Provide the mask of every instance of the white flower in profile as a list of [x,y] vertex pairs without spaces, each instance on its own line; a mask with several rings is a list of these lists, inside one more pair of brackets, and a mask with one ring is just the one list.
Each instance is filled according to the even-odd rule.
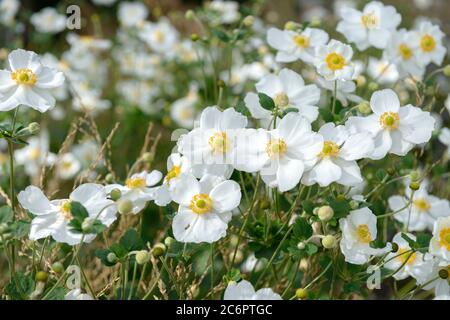
[[88,113],[92,116],[95,116],[111,107],[111,101],[102,98],[102,94],[101,90],[92,88],[85,83],[78,83],[73,85],[74,89],[77,93],[72,101],[73,109],[77,111]]
[[212,10],[217,12],[220,16],[220,22],[224,24],[230,24],[236,22],[240,17],[239,9],[239,5],[236,1],[232,1],[214,0],[213,1],[208,3],[208,7]]
[[445,261],[450,265],[450,214],[449,216],[438,218],[435,223],[433,230],[433,236],[430,242],[429,252],[436,257]]
[[384,59],[377,59],[369,56],[369,62],[367,70],[369,76],[373,79],[380,84],[391,84],[396,82],[399,78],[399,73],[395,64],[388,61]]
[[444,127],[439,134],[438,138],[440,142],[446,146],[447,148],[447,156],[450,157],[450,129],[445,127]]
[[79,186],[71,193],[69,199],[49,200],[40,189],[34,186],[29,186],[18,194],[18,200],[22,207],[30,212],[35,216],[32,221],[29,237],[32,240],[36,240],[51,236],[55,241],[72,245],[80,244],[83,237],[83,242],[88,243],[95,239],[96,234],[86,234],[78,233],[71,230],[69,223],[73,217],[71,211],[71,201],[80,202],[86,209],[88,213],[88,218],[99,220],[103,225],[110,226],[116,219],[116,208],[112,200],[107,199],[107,194],[104,187],[100,185],[91,183],[87,183]]
[[329,38],[328,34],[322,30],[314,28],[306,28],[300,32],[297,32],[289,30],[282,30],[275,28],[270,28],[267,32],[267,41],[269,45],[277,50],[276,61],[284,63],[292,62],[300,59],[306,63],[312,64],[314,61],[316,47],[320,45],[324,45],[328,42]]
[[437,218],[450,216],[450,205],[448,200],[439,198],[428,193],[425,188],[421,188],[414,192],[411,206],[409,200],[410,194],[406,197],[398,195],[391,196],[388,200],[389,206],[393,212],[397,212],[394,216],[395,220],[399,221],[404,225],[408,225],[408,231],[417,231],[432,230]]
[[94,300],[91,295],[90,295],[86,293],[82,293],[81,289],[74,289],[70,291],[65,295],[64,300]]
[[195,106],[199,101],[199,97],[198,92],[196,88],[191,88],[188,94],[184,97],[175,101],[172,105],[170,114],[172,119],[180,126],[191,130],[194,126],[195,118],[197,113],[195,107]]
[[401,29],[393,34],[386,49],[385,48],[384,56],[389,62],[395,64],[401,78],[413,76],[413,77],[421,79],[425,71],[424,66],[418,61],[419,41],[417,32]]
[[370,133],[367,132],[352,134],[343,126],[335,126],[334,123],[326,123],[319,129],[318,133],[322,136],[324,141],[322,150],[315,155],[315,164],[312,168],[305,172],[302,179],[302,183],[306,185],[311,185],[317,183],[322,187],[327,186],[333,182],[348,186],[356,186],[363,182],[359,166],[356,161],[370,155],[373,151],[374,146]]
[[248,129],[244,137],[243,133],[238,141],[236,149],[238,157],[234,167],[238,170],[249,172],[255,172],[259,171],[264,182],[271,188],[277,188],[281,193],[292,189],[299,183],[304,171],[312,167],[316,160],[316,156],[323,148],[323,138],[318,134],[311,131],[311,126],[306,119],[294,112],[291,112],[278,122],[276,129],[269,131],[262,129]]
[[345,107],[349,106],[349,101],[356,103],[362,102],[363,100],[362,98],[355,94],[356,89],[356,85],[354,81],[344,81],[338,80],[332,81],[328,81],[321,77],[317,77],[316,81],[317,81],[318,85],[326,90],[331,91],[334,95],[334,91],[336,87],[336,99],[341,102],[341,104]]
[[56,172],[58,177],[64,180],[68,180],[73,178],[80,170],[81,169],[81,165],[80,161],[76,158],[74,154],[73,154],[69,152],[62,154],[56,161]]
[[64,81],[64,77],[62,73],[42,65],[37,54],[33,52],[18,49],[11,52],[8,57],[10,70],[0,70],[0,111],[8,111],[13,109],[20,105],[24,105],[43,112],[55,106],[55,98],[50,94],[49,90],[54,89],[62,85]]
[[205,108],[201,114],[199,127],[180,137],[178,141],[178,151],[182,154],[187,157],[192,167],[192,172],[197,178],[201,178],[205,174],[210,174],[227,178],[231,176],[233,169],[232,165],[235,157],[235,139],[239,135],[239,131],[247,126],[247,118],[231,108],[221,111],[216,106]]
[[[263,93],[272,98],[276,107],[281,111],[290,108],[296,109],[300,115],[310,122],[316,121],[319,113],[317,105],[320,99],[320,90],[315,84],[306,85],[302,77],[298,74],[290,69],[285,68],[280,71],[278,75],[273,74],[269,74],[265,76],[255,85],[256,89],[259,93]],[[269,119],[273,117],[270,111],[263,108],[260,103],[258,95],[254,93],[248,93],[244,100],[253,117],[257,119]]]
[[172,194],[173,201],[180,205],[178,211],[173,220],[172,227],[174,236],[177,241],[191,243],[199,243],[203,242],[212,243],[226,236],[228,224],[232,217],[231,211],[239,206],[241,199],[241,192],[239,184],[231,180],[226,180],[221,177],[206,175],[199,181],[191,174],[184,173],[174,187]]
[[153,50],[158,53],[165,54],[169,53],[174,47],[177,43],[178,39],[178,33],[176,29],[172,26],[168,19],[162,17],[157,23],[148,22],[144,23],[139,33],[140,38]]
[[107,50],[111,48],[112,44],[110,40],[106,39],[95,38],[94,36],[86,35],[79,35],[75,33],[71,32],[66,37],[67,41],[71,46],[71,50],[75,50],[95,52],[99,52]]
[[[422,253],[414,251],[411,249],[407,241],[402,237],[402,233],[397,233],[391,242],[397,244],[398,248],[397,252],[391,252],[386,256],[385,261],[384,267],[388,269],[394,271],[398,271],[392,276],[397,280],[401,280],[405,279],[410,276],[414,277],[417,268],[421,268],[425,261]],[[408,233],[406,235],[410,238],[415,241],[416,237],[412,234]]]
[[391,35],[397,28],[401,21],[401,17],[393,6],[386,6],[382,3],[378,1],[373,1],[367,4],[366,4],[362,12],[352,8],[344,8],[340,11],[340,15],[343,20],[338,23],[337,27],[337,31],[345,35],[348,41],[355,43],[357,47],[360,51],[364,50],[372,46],[379,49],[384,49],[387,45]]
[[148,9],[143,3],[135,1],[136,2],[130,2],[124,1],[119,4],[117,15],[118,15],[118,19],[122,26],[127,27],[135,27],[139,25],[147,18],[148,14]]
[[443,279],[439,276],[442,269],[450,273],[450,266],[449,261],[439,259],[428,254],[425,254],[424,257],[425,263],[421,265],[422,266],[414,271],[414,277],[417,281],[417,284],[421,286],[423,290],[435,290],[435,296],[446,296],[450,295],[450,283],[447,279]]
[[32,14],[30,20],[31,23],[39,32],[52,34],[62,32],[66,27],[66,22],[67,18],[65,15],[59,14],[55,8],[50,7],[46,7],[40,11]]
[[20,2],[17,0],[4,0],[0,1],[0,24],[5,24],[3,25],[9,26],[13,25],[13,24],[15,20],[15,16],[17,13],[20,7]]
[[418,35],[419,45],[419,49],[417,53],[418,62],[425,66],[432,62],[437,65],[440,66],[442,63],[447,51],[442,42],[444,41],[445,35],[440,29],[438,25],[434,25],[428,21],[422,21],[419,25],[416,31]]
[[154,170],[149,173],[147,171],[143,171],[139,173],[134,174],[125,181],[125,185],[117,184],[110,184],[105,187],[107,193],[109,194],[113,189],[117,189],[121,191],[121,199],[126,199],[131,201],[133,206],[132,211],[133,214],[137,214],[144,209],[147,203],[148,202],[155,199],[155,193],[159,187],[154,187],[162,178],[162,173],[156,170]]
[[384,249],[376,249],[371,247],[370,243],[376,239],[377,235],[377,219],[370,209],[366,207],[351,211],[347,217],[339,220],[340,227],[342,234],[342,238],[340,242],[340,247],[342,252],[345,257],[345,261],[350,263],[359,265],[367,263],[372,256],[379,256],[388,253],[391,249],[391,245],[389,242]]
[[384,158],[387,153],[391,153],[402,156],[406,155],[415,145],[427,142],[431,137],[435,121],[429,112],[424,112],[419,108],[409,105],[401,107],[399,99],[396,93],[391,88],[374,92],[371,98],[370,105],[374,114],[364,117],[350,117],[345,125],[352,131],[362,132],[367,131],[371,133],[374,140],[375,148],[373,153],[369,158],[376,160]]
[[242,280],[238,283],[233,281],[229,283],[225,291],[224,296],[224,300],[282,300],[281,296],[273,291],[271,288],[265,288],[255,291],[251,283],[245,280]]
[[329,81],[338,80],[352,80],[355,70],[354,66],[351,60],[353,56],[353,49],[348,45],[333,39],[326,45],[319,45],[316,49],[314,64],[319,74]]

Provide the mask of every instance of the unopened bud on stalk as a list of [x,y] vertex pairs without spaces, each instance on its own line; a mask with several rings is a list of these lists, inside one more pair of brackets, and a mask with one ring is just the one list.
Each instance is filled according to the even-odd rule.
[[176,240],[174,238],[170,237],[166,237],[164,241],[165,246],[168,248],[170,248],[174,243],[175,245]]
[[314,28],[315,26],[316,28],[320,26],[322,22],[319,18],[316,17],[316,18],[311,19],[310,24],[310,26]]
[[255,19],[253,16],[249,15],[244,18],[243,23],[246,27],[249,27],[253,26]]
[[349,203],[349,204],[351,208],[352,209],[354,210],[358,208],[359,206],[358,202],[354,200],[351,200]]
[[117,188],[113,188],[115,189],[111,190],[110,195],[111,200],[115,201],[119,200],[122,195],[120,190]]
[[444,280],[449,278],[449,273],[447,269],[442,269],[440,270],[439,270],[438,274],[441,279],[445,279]]
[[33,122],[29,124],[27,128],[30,133],[31,134],[33,135],[38,133],[40,131],[40,127],[39,123],[35,122]]
[[150,254],[149,252],[145,250],[140,250],[142,251],[137,252],[135,256],[136,262],[141,265],[146,264],[150,259]]
[[158,257],[162,256],[165,252],[166,251],[166,247],[165,245],[161,243],[157,243],[152,249],[152,254],[154,257]]
[[387,172],[390,176],[394,176],[396,173],[396,169],[392,167],[390,167],[386,170]]
[[285,23],[284,27],[287,31],[288,30],[292,31],[298,28],[299,26],[300,25],[292,21],[289,21]]
[[366,77],[362,75],[359,75],[356,80],[356,85],[359,87],[364,87],[362,86],[366,85],[367,81]]
[[217,86],[220,88],[226,87],[224,86],[226,85],[225,82],[223,80],[219,79],[217,82]]
[[306,298],[308,293],[306,289],[302,288],[300,288],[296,290],[296,294],[295,294],[297,299],[304,299]]
[[420,183],[418,182],[411,182],[409,186],[411,190],[416,191],[420,188]]
[[331,235],[326,235],[323,239],[322,237],[322,241],[321,241],[324,248],[329,249],[331,249],[335,247],[337,243],[335,236]]
[[110,263],[115,264],[118,260],[118,259],[117,255],[113,252],[109,252],[106,258],[106,260]]
[[378,90],[379,86],[376,82],[370,82],[368,85],[368,89],[371,91],[375,91]]
[[356,108],[361,113],[365,115],[370,114],[372,111],[370,105],[368,101],[364,101],[360,103],[359,103]]
[[114,182],[114,178],[112,174],[110,173],[108,173],[105,177],[105,181],[108,183],[112,183]]
[[412,181],[416,182],[420,180],[421,176],[419,172],[417,171],[411,171],[409,175],[409,176],[411,180]]
[[192,20],[194,18],[195,14],[193,10],[187,10],[185,14],[185,18],[188,20]]
[[448,77],[450,77],[450,64],[446,66],[445,66],[443,70],[443,74]]
[[48,278],[48,276],[47,272],[43,271],[40,271],[36,273],[35,280],[38,282],[46,282]]
[[152,153],[151,152],[147,152],[142,155],[142,160],[146,162],[150,162],[152,161],[154,157]]
[[56,262],[54,263],[53,263],[51,267],[52,271],[56,273],[61,274],[64,270],[63,264],[60,262]]
[[323,206],[318,209],[317,214],[320,220],[323,221],[329,221],[334,215],[334,210],[329,206]]
[[81,227],[83,232],[86,233],[90,233],[92,231],[93,223],[94,225],[94,220],[91,218],[85,218],[82,223],[82,225]]
[[128,214],[132,212],[133,206],[132,202],[128,199],[121,199],[117,201],[118,212],[121,214]]
[[392,244],[391,251],[392,253],[396,253],[399,249],[399,247],[397,243],[393,242]]
[[195,42],[199,40],[199,36],[197,34],[193,33],[192,35],[191,33],[191,39],[194,43]]
[[305,242],[301,241],[303,242],[299,242],[297,245],[297,247],[300,251],[301,250],[305,249],[306,245]]

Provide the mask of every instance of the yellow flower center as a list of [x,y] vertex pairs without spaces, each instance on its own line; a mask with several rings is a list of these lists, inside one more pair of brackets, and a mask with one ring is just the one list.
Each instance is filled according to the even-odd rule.
[[126,186],[131,189],[141,188],[146,186],[146,182],[144,178],[138,177],[134,178],[130,178],[126,180]]
[[406,44],[402,43],[399,47],[399,52],[403,59],[406,60],[410,60],[412,58],[413,54],[412,49],[408,46]]
[[30,149],[28,153],[31,160],[38,160],[40,155],[40,150],[37,148],[34,148]]
[[318,156],[321,158],[330,157],[336,157],[339,153],[340,149],[338,145],[332,141],[324,141],[323,148],[321,152],[320,152]]
[[37,81],[37,77],[32,70],[28,69],[19,69],[11,73],[11,78],[19,85],[29,85],[34,86]]
[[293,39],[296,45],[299,47],[304,49],[309,47],[310,45],[310,41],[309,37],[308,37],[304,35],[295,35]]
[[285,154],[287,150],[287,146],[284,140],[282,139],[272,139],[267,143],[266,150],[267,154],[272,158],[281,156]]
[[376,27],[378,23],[378,18],[373,13],[369,13],[369,14],[361,16],[361,22],[364,27],[368,29],[372,29]]
[[335,53],[330,53],[326,58],[326,62],[329,69],[334,71],[343,69],[345,65],[345,58],[341,55],[337,53],[333,52]]
[[172,168],[167,174],[165,178],[166,182],[170,182],[170,180],[179,176],[181,172],[181,167],[179,166],[173,166]]
[[420,45],[421,49],[425,52],[432,52],[436,47],[436,43],[435,39],[431,36],[427,34],[428,35],[424,35],[421,39]]
[[66,200],[65,202],[64,200],[60,206],[60,212],[63,217],[67,220],[71,220],[73,217],[71,213],[71,202],[70,200]]
[[428,212],[431,207],[430,203],[424,198],[418,198],[413,201],[413,203],[416,209],[421,212]]
[[380,116],[379,121],[381,126],[386,129],[390,130],[394,130],[398,129],[400,120],[398,113],[392,112],[385,112]]
[[192,114],[191,110],[187,109],[182,109],[184,110],[181,110],[179,115],[181,120],[187,120],[192,118]]
[[357,235],[359,241],[365,243],[370,243],[372,239],[370,238],[372,237],[369,229],[368,225],[364,224],[358,226],[356,231]]
[[449,252],[450,250],[450,228],[444,228],[440,230],[439,235],[439,244],[443,247],[445,247]]
[[91,36],[87,35],[84,35],[80,36],[81,43],[82,42],[86,44],[91,44],[94,40],[95,39]]
[[210,137],[208,142],[211,149],[214,153],[222,154],[227,152],[228,151],[230,147],[230,143],[226,133],[224,132],[216,132]]
[[191,198],[190,207],[192,211],[198,214],[203,214],[207,213],[211,210],[212,206],[212,199],[206,194],[198,194]]
[[285,92],[281,92],[281,93],[276,94],[274,98],[274,102],[277,107],[279,107],[283,108],[289,105],[289,99],[286,93]]
[[158,43],[162,43],[165,39],[165,35],[163,31],[159,30],[158,30],[154,32],[155,41]]
[[414,262],[417,258],[417,254],[414,252],[410,250],[408,250],[404,248],[400,248],[397,253],[398,257],[397,258],[402,264],[406,264],[410,265],[414,263]]

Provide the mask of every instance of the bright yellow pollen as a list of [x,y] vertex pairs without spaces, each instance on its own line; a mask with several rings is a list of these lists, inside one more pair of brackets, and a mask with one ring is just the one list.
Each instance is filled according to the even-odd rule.
[[281,93],[276,94],[274,98],[274,102],[277,107],[279,107],[283,108],[289,105],[289,99],[286,93],[285,92],[281,92]]
[[191,198],[190,207],[192,211],[198,214],[204,214],[210,212],[210,211],[212,207],[212,199],[206,194],[198,194]]
[[436,47],[436,43],[435,39],[431,36],[427,34],[428,35],[424,35],[421,39],[420,45],[421,49],[425,52],[432,52]]
[[339,153],[340,149],[338,145],[332,141],[324,141],[323,149],[322,150],[319,154],[318,156],[321,158],[330,157],[336,157]]
[[358,240],[361,242],[365,243],[369,243],[372,241],[371,236],[372,238],[368,225],[364,224],[363,225],[359,225],[357,228],[357,232]]
[[165,35],[163,31],[159,30],[158,30],[154,32],[155,41],[158,43],[162,43],[165,39]]
[[40,155],[40,150],[37,148],[33,148],[29,150],[28,153],[31,160],[38,160]]
[[337,53],[329,53],[325,60],[329,69],[334,71],[343,69],[345,65],[345,58],[341,55]]
[[62,203],[60,206],[60,212],[63,217],[67,220],[71,220],[72,219],[71,208],[71,201],[69,200],[67,200],[63,202]]
[[295,35],[293,39],[296,45],[299,47],[304,49],[309,47],[310,45],[310,41],[309,37],[308,37],[304,35]]
[[406,264],[410,265],[414,263],[414,262],[417,258],[417,254],[416,253],[406,249],[402,248],[400,249],[399,249],[397,253],[398,257],[397,258],[402,264]]
[[445,247],[449,252],[450,250],[450,228],[445,228],[439,231],[439,244],[443,247]]
[[166,182],[170,182],[170,180],[179,176],[181,172],[181,167],[179,166],[173,166],[172,168],[167,174],[165,178]]
[[282,139],[272,139],[267,143],[266,150],[267,154],[272,158],[279,156],[281,156],[285,154],[287,150],[287,146],[284,140]]
[[126,180],[126,186],[131,189],[141,188],[146,186],[146,182],[144,178],[138,177],[134,178],[130,178]]
[[413,203],[416,209],[421,212],[428,212],[431,207],[430,203],[425,199],[423,198],[418,198],[413,201]]
[[368,29],[372,29],[377,26],[378,22],[378,18],[372,13],[369,14],[361,16],[361,22],[364,27]]
[[398,114],[394,112],[385,112],[380,116],[379,121],[381,126],[386,129],[390,130],[394,130],[398,129],[400,120],[400,118]]
[[407,45],[403,43],[399,45],[399,52],[401,56],[402,56],[404,60],[409,60],[413,57],[413,53],[411,48]]
[[216,132],[210,137],[208,142],[211,149],[214,153],[222,154],[227,152],[229,150],[230,144],[229,140],[226,133],[224,132]]
[[19,85],[31,85],[31,86],[35,85],[37,81],[37,77],[32,70],[28,69],[19,69],[11,73],[11,78]]

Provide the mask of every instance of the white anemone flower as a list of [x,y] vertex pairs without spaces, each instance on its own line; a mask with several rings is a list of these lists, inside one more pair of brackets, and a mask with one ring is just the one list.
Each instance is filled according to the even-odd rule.
[[292,62],[300,59],[306,63],[312,64],[314,61],[316,47],[320,45],[324,45],[328,42],[329,38],[328,34],[322,30],[314,28],[307,28],[299,32],[288,30],[282,30],[275,28],[270,28],[267,32],[267,41],[269,45],[277,50],[276,61],[284,63]]
[[174,236],[177,241],[191,243],[199,243],[203,242],[212,243],[226,236],[228,224],[232,217],[231,211],[239,206],[241,199],[241,192],[239,184],[231,180],[226,180],[221,177],[206,175],[199,181],[192,175],[184,173],[176,184],[172,193],[173,200],[180,205],[178,211],[173,220],[172,227]]
[[[320,90],[315,84],[306,85],[301,75],[289,69],[285,68],[280,71],[278,75],[273,74],[269,74],[265,76],[255,85],[256,89],[259,93],[263,93],[272,98],[276,107],[281,111],[290,108],[296,109],[300,115],[310,122],[316,121],[319,113],[317,105],[320,99]],[[269,111],[263,108],[260,104],[258,95],[254,93],[248,93],[245,98],[246,105],[254,118],[259,119],[269,119],[273,117]]]
[[[398,248],[397,252],[392,252],[387,255],[385,259],[386,263],[385,262],[384,267],[388,269],[394,271],[398,271],[392,276],[397,280],[402,280],[407,278],[410,276],[414,277],[416,270],[421,267],[424,263],[424,258],[422,253],[413,251],[410,247],[407,241],[402,237],[402,233],[397,233],[394,237],[392,241],[393,243],[397,244]],[[415,241],[416,237],[412,234],[408,233],[406,235],[410,238]]]
[[442,42],[444,41],[445,35],[440,29],[438,25],[434,25],[428,21],[424,21],[418,25],[417,31],[419,42],[419,49],[417,53],[417,57],[419,62],[424,65],[427,65],[432,62],[437,65],[440,66],[442,63],[447,51]]
[[415,145],[427,142],[431,137],[435,121],[429,112],[424,112],[419,108],[409,105],[401,107],[399,99],[396,93],[391,88],[374,92],[371,98],[370,105],[374,114],[364,117],[350,117],[345,125],[351,129],[360,132],[367,131],[371,133],[374,140],[375,148],[373,153],[369,158],[376,160],[384,158],[388,152],[401,156],[406,155]]
[[342,233],[342,238],[340,242],[340,247],[342,252],[345,257],[345,261],[349,263],[360,265],[367,263],[372,256],[379,256],[388,253],[391,249],[391,245],[389,242],[386,247],[381,249],[371,248],[370,243],[376,239],[377,235],[377,219],[370,209],[366,207],[363,208],[351,211],[348,217],[339,219],[340,228]]
[[449,261],[441,260],[435,257],[430,256],[429,254],[425,254],[425,262],[420,268],[416,268],[414,275],[415,279],[417,280],[417,284],[423,286],[423,290],[434,290],[436,296],[446,296],[450,295],[450,283],[448,279],[444,279],[440,277],[440,271],[444,270],[450,273],[450,265]]
[[281,296],[273,291],[271,288],[266,288],[260,289],[256,292],[251,283],[245,280],[242,280],[238,283],[234,282],[230,282],[227,287],[224,294],[224,300],[282,300]]
[[311,126],[306,119],[294,112],[291,112],[278,122],[276,129],[269,131],[262,129],[248,129],[245,135],[241,135],[237,145],[237,150],[238,158],[235,164],[236,169],[248,172],[255,172],[259,171],[264,182],[271,188],[277,188],[281,193],[292,189],[299,183],[304,171],[309,169],[314,165],[316,156],[323,148],[323,138],[318,134],[311,131]]
[[190,129],[194,127],[195,118],[197,113],[195,106],[199,101],[199,97],[198,92],[196,88],[191,88],[188,94],[184,97],[175,101],[172,105],[170,114],[172,119],[179,125],[185,128]]
[[178,42],[178,33],[176,29],[172,26],[168,19],[162,18],[157,23],[148,22],[144,23],[139,34],[140,38],[147,43],[150,48],[156,52],[166,54],[170,53]]
[[40,11],[32,14],[30,20],[31,23],[39,32],[52,34],[62,32],[66,28],[66,24],[67,18],[65,15],[59,14],[55,8],[50,7],[46,7]]
[[82,293],[81,289],[74,289],[70,291],[65,295],[64,300],[94,300],[91,295],[90,295],[86,293]]
[[131,201],[133,207],[131,213],[136,214],[143,210],[148,202],[155,199],[155,193],[159,187],[154,187],[162,178],[162,173],[156,170],[154,170],[149,173],[147,171],[143,171],[139,173],[134,174],[125,181],[125,185],[115,184],[111,184],[106,186],[106,192],[109,193],[114,189],[117,189],[121,191],[121,199],[126,199]]
[[353,56],[353,49],[348,45],[336,40],[332,39],[327,45],[319,45],[316,49],[314,64],[319,74],[329,81],[338,80],[352,80],[354,76],[355,68],[351,60]]
[[56,172],[59,178],[66,180],[72,179],[81,169],[81,164],[77,157],[73,154],[69,152],[61,155],[56,161]]
[[213,1],[208,3],[208,7],[212,10],[216,12],[220,15],[220,22],[224,24],[230,24],[236,22],[240,17],[239,6],[238,2],[234,1],[213,0]]
[[13,25],[13,24],[15,20],[15,16],[17,13],[20,7],[20,2],[17,0],[4,0],[0,1],[0,24],[5,24],[3,25],[9,26]]
[[399,78],[399,73],[395,64],[391,63],[383,58],[379,60],[370,56],[367,70],[370,77],[380,84],[392,84],[396,82]]
[[66,37],[67,41],[71,46],[72,51],[73,50],[87,51],[94,52],[99,52],[107,50],[111,48],[112,44],[110,40],[106,39],[95,38],[95,37],[88,35],[79,35],[75,33],[71,32]]
[[32,221],[29,237],[32,240],[36,240],[51,236],[55,241],[72,245],[79,244],[83,237],[83,241],[88,243],[95,239],[96,234],[88,234],[76,233],[70,229],[69,223],[72,218],[71,209],[71,202],[74,201],[81,203],[86,209],[89,215],[88,218],[99,220],[103,225],[110,226],[116,219],[116,208],[112,200],[107,199],[107,194],[104,187],[100,185],[91,183],[87,183],[79,186],[71,193],[69,199],[49,200],[40,189],[34,186],[28,186],[25,190],[20,192],[17,197],[19,202],[23,208],[29,211],[35,216]]
[[356,186],[363,182],[359,166],[356,161],[370,155],[373,151],[374,146],[370,134],[367,132],[352,134],[343,126],[336,126],[332,123],[326,123],[320,128],[318,133],[322,136],[324,141],[322,150],[315,155],[316,159],[316,164],[310,169],[306,171],[301,182],[309,186],[317,182],[322,188],[334,182],[347,186]]
[[433,255],[445,261],[450,265],[450,214],[446,217],[438,218],[434,225],[433,232],[433,236],[430,242],[429,252]]
[[448,200],[439,198],[428,193],[425,188],[420,188],[419,190],[415,191],[413,197],[411,206],[408,197],[405,197],[397,195],[392,196],[388,199],[389,207],[393,212],[397,212],[394,216],[395,219],[403,224],[408,226],[408,231],[417,231],[432,230],[437,218],[450,216],[450,205]]
[[117,15],[118,15],[118,19],[122,26],[127,27],[135,27],[139,25],[147,18],[148,14],[148,10],[146,6],[142,3],[137,1],[131,2],[124,1],[119,4]]
[[231,108],[221,111],[216,106],[205,108],[201,114],[199,127],[180,137],[178,141],[178,151],[189,159],[192,166],[192,172],[197,178],[201,178],[205,174],[210,174],[227,178],[231,176],[233,169],[232,165],[235,157],[235,140],[241,130],[247,126],[247,118]]
[[55,98],[50,94],[50,90],[58,87],[62,85],[64,81],[64,77],[62,73],[42,65],[37,54],[33,52],[18,49],[11,52],[8,57],[10,70],[0,70],[0,111],[8,111],[13,109],[20,105],[24,105],[43,112],[55,106]]
[[396,9],[392,6],[386,6],[382,3],[378,1],[372,1],[365,6],[362,12],[352,8],[344,8],[340,11],[340,15],[343,20],[338,23],[337,27],[337,31],[343,34],[351,42],[355,43],[357,47],[360,51],[364,50],[372,46],[379,49],[384,49],[387,45],[391,35],[397,28],[401,21],[401,15],[397,13]]

